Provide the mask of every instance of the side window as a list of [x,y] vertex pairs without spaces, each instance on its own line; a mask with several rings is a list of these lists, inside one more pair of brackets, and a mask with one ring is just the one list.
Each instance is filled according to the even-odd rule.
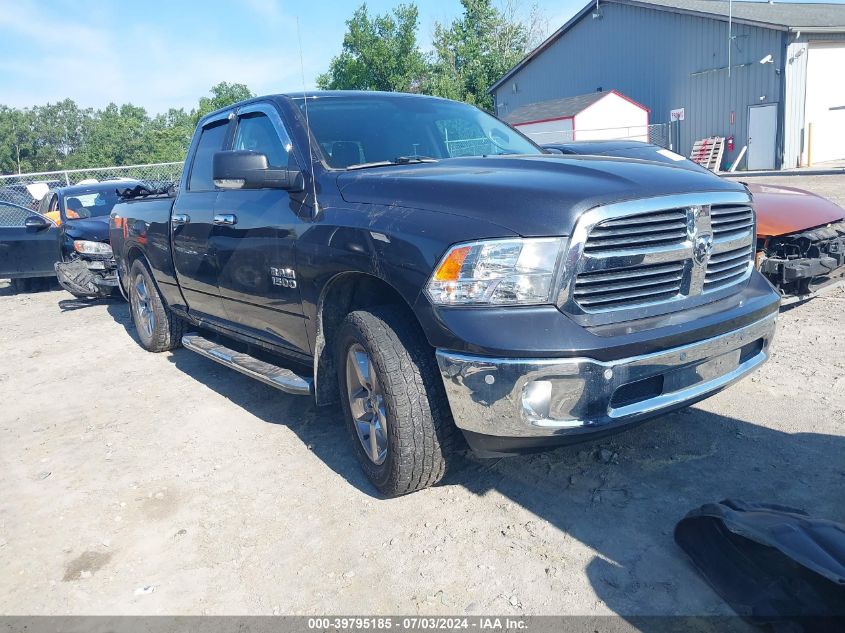
[[0,228],[16,228],[23,227],[26,218],[33,214],[25,209],[0,203]]
[[288,168],[290,160],[291,142],[283,131],[284,139],[280,139],[279,133],[267,115],[260,112],[253,112],[240,117],[233,149],[238,150],[249,150],[267,155],[270,168]]
[[212,176],[212,167],[213,155],[217,152],[222,150],[228,125],[228,120],[222,120],[203,128],[193,160],[188,187],[192,191],[209,191],[215,189]]

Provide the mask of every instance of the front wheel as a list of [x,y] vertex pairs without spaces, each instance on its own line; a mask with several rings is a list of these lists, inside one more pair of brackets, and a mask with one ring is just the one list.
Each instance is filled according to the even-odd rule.
[[166,306],[155,285],[148,269],[142,260],[136,260],[132,265],[130,271],[129,296],[131,313],[141,345],[146,351],[156,352],[169,351],[180,346],[186,325],[184,321],[178,317]]
[[356,455],[367,476],[380,492],[389,497],[410,493],[436,484],[445,474],[448,456],[457,440],[457,430],[452,420],[433,353],[422,333],[406,313],[394,308],[387,307],[353,312],[347,316],[338,333],[336,363],[346,419]]

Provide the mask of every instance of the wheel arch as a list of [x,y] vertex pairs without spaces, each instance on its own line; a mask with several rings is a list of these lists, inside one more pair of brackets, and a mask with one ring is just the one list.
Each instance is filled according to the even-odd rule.
[[[126,251],[123,256],[119,258],[117,268],[119,281],[125,293],[128,295],[129,290],[128,283],[128,276],[134,262],[138,259],[143,259],[148,269],[152,270],[150,263],[143,251],[138,245],[131,245]],[[124,282],[127,284],[124,288]]]
[[331,278],[322,289],[317,306],[317,324],[314,348],[314,390],[317,406],[333,404],[339,400],[339,393],[334,355],[333,341],[339,327],[346,315],[358,309],[389,305],[399,306],[418,324],[417,318],[411,306],[397,289],[381,277],[366,272],[342,272]]

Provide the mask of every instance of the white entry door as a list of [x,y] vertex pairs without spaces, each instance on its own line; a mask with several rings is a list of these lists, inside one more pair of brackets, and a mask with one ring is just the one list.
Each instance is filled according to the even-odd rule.
[[775,168],[777,124],[777,116],[778,108],[777,104],[768,104],[749,107],[748,144],[747,170],[762,170]]

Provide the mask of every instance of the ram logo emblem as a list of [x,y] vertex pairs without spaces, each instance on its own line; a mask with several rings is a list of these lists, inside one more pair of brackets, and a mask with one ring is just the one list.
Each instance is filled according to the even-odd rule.
[[703,267],[708,260],[713,248],[713,238],[712,234],[699,234],[696,238],[693,248],[693,258],[696,264]]

